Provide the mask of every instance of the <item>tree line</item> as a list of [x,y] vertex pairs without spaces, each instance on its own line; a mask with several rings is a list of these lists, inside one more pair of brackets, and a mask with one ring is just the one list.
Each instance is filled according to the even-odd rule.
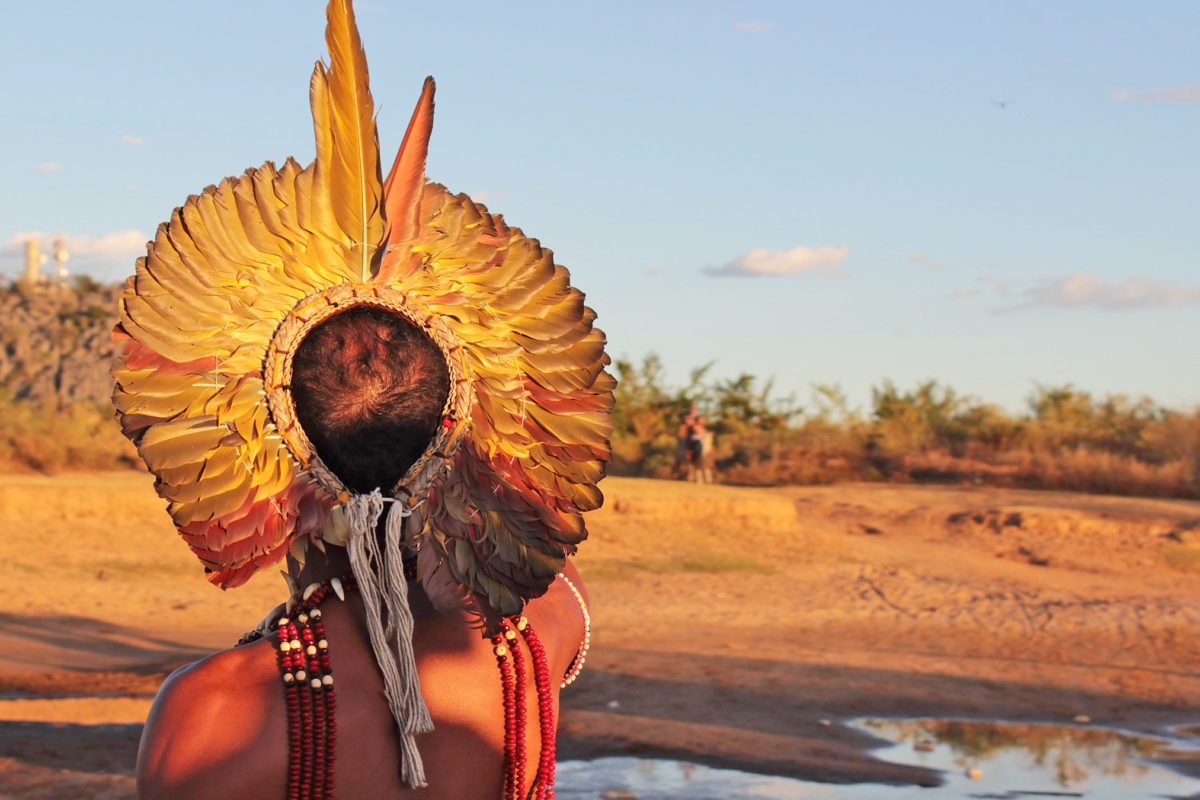
[[773,383],[744,373],[734,378],[708,379],[709,365],[693,369],[683,386],[667,386],[661,360],[651,353],[639,363],[618,359],[612,474],[665,478],[676,476],[675,456],[678,425],[693,403],[716,434],[717,474],[723,482],[750,485],[818,484],[845,481],[948,482],[1150,496],[1200,498],[1200,406],[1187,411],[1165,409],[1146,397],[1135,399],[1122,395],[1095,396],[1072,386],[1034,386],[1023,413],[1013,414],[929,379],[906,391],[887,379],[872,388],[870,408],[852,409],[839,385],[813,384],[811,400],[803,406],[792,397],[773,397]]
[[[1071,386],[1034,386],[1023,412],[1014,414],[931,380],[903,390],[886,379],[872,389],[869,409],[852,408],[838,385],[812,384],[809,402],[774,395],[772,382],[744,373],[734,378],[710,379],[710,365],[693,369],[682,386],[669,386],[660,359],[651,353],[639,363],[618,359],[611,474],[663,478],[677,476],[676,449],[679,425],[694,403],[716,435],[716,471],[719,482],[748,485],[822,484],[843,481],[938,482],[1200,499],[1200,406],[1187,411],[1163,408],[1147,398],[1132,399],[1122,395],[1095,396]],[[120,433],[108,401],[107,353],[89,340],[87,363],[98,363],[103,375],[86,381],[65,378],[75,349],[38,345],[31,338],[15,335],[0,345],[0,470],[124,469],[138,462],[134,450]],[[29,393],[44,370],[30,367],[35,357],[59,365],[52,370],[62,384],[95,390],[64,402],[61,386],[43,396]],[[113,322],[88,307],[87,330],[100,325],[106,334]],[[69,311],[73,325],[77,310],[54,307],[57,319]]]

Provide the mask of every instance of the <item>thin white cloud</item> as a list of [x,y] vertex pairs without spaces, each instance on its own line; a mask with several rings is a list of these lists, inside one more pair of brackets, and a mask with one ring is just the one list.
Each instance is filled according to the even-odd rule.
[[78,258],[126,258],[145,254],[148,237],[141,231],[130,229],[109,233],[94,239],[87,237],[68,237],[67,246]]
[[739,32],[756,33],[763,33],[775,29],[775,23],[769,22],[748,21],[746,22],[735,22],[734,29]]
[[978,281],[992,288],[996,292],[1002,294],[1008,292],[1009,284],[1002,278],[990,274],[978,277]]
[[38,164],[35,168],[35,170],[42,173],[53,173],[61,171],[63,167],[60,163],[51,161]]
[[957,287],[949,294],[953,298],[962,298],[978,296],[987,293],[1004,295],[1010,290],[1008,282],[997,276],[986,274],[975,279],[976,286]]
[[813,272],[830,275],[842,274],[838,264],[844,260],[848,253],[848,246],[811,247],[799,246],[790,250],[780,251],[763,248],[752,250],[718,268],[708,268],[703,271],[710,276],[749,277],[793,275]]
[[921,266],[932,271],[943,271],[949,269],[948,265],[933,260],[926,253],[918,253],[911,256],[909,260],[910,264],[917,266]]
[[0,256],[7,257],[23,256],[24,250],[25,242],[32,239],[43,241],[49,241],[48,235],[41,232],[20,232],[11,237],[4,247],[0,249]]
[[[98,262],[109,263],[128,260],[145,254],[147,238],[142,232],[135,230],[124,230],[105,234],[99,237],[77,236],[67,236],[64,243],[73,265],[87,266],[86,262]],[[43,253],[52,253],[56,235],[43,232],[22,232],[14,234],[0,251],[0,255],[7,258],[24,257],[25,242],[31,239],[41,241]]]
[[144,140],[140,137],[132,135],[124,135],[118,140],[123,144],[133,146],[139,146],[144,144]]
[[1125,88],[1116,89],[1113,93],[1113,98],[1120,102],[1184,102],[1189,103],[1200,102],[1200,84],[1187,84],[1181,87],[1171,88],[1159,88],[1135,92]]
[[1184,287],[1137,277],[1131,278],[1121,283],[1110,283],[1083,271],[1066,277],[1041,280],[1037,285],[1024,291],[1026,302],[1022,306],[1073,308],[1093,308],[1111,311],[1171,307],[1200,303],[1200,287]]

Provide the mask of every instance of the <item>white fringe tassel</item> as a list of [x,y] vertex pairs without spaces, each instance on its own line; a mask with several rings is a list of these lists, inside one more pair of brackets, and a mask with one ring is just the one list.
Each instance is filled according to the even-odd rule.
[[403,521],[411,512],[403,503],[393,502],[385,524],[385,547],[380,550],[376,529],[385,502],[380,489],[369,494],[352,496],[347,504],[346,511],[350,529],[348,550],[351,566],[367,611],[367,624],[376,661],[382,673],[386,697],[399,731],[401,755],[401,775],[409,786],[416,788],[427,786],[422,760],[415,741],[415,734],[433,731],[433,724],[422,696],[412,643],[413,619],[407,596],[407,582],[404,576],[402,555]]

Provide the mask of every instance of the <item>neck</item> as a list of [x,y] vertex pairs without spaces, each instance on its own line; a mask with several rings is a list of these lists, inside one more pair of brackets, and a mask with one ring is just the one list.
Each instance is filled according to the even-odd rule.
[[326,553],[314,547],[308,547],[306,563],[301,567],[289,558],[288,573],[294,579],[301,590],[313,583],[320,583],[335,577],[343,577],[352,573],[348,554],[344,548],[326,545]]
[[[322,583],[336,577],[343,578],[353,574],[347,549],[327,544],[324,553],[315,547],[310,546],[307,550],[307,560],[301,568],[289,555],[287,559],[288,573],[301,593],[312,583]],[[413,582],[409,589],[409,604],[413,614],[418,617],[424,617],[436,613],[422,588],[418,582]],[[361,611],[361,604],[357,601],[346,606]]]

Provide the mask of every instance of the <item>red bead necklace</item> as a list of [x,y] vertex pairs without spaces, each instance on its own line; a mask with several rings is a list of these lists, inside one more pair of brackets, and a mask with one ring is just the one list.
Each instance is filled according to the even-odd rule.
[[[278,621],[277,630],[280,665],[287,700],[289,728],[289,759],[288,800],[332,800],[335,788],[334,773],[337,734],[336,715],[336,696],[325,630],[319,605],[335,589],[331,580],[307,591],[290,618],[285,616]],[[354,588],[353,577],[340,579],[345,586]]]
[[[555,800],[554,787],[556,755],[556,724],[553,712],[553,698],[545,652],[530,622],[523,615],[501,619],[501,631],[491,639],[501,675],[505,718],[503,800],[522,800],[527,797],[537,800]],[[524,794],[526,757],[525,748],[526,719],[524,698],[527,684],[525,667],[517,641],[519,635],[529,647],[538,697],[539,721],[542,742],[536,779],[530,793]]]
[[[336,697],[326,634],[319,605],[332,592],[343,594],[339,589],[356,587],[353,577],[344,577],[337,588],[331,580],[310,587],[291,613],[287,612],[274,623],[277,646],[277,663],[283,681],[288,722],[288,763],[287,800],[333,800],[335,787],[334,768],[337,736]],[[260,630],[243,636],[240,645],[268,635],[269,631]]]

